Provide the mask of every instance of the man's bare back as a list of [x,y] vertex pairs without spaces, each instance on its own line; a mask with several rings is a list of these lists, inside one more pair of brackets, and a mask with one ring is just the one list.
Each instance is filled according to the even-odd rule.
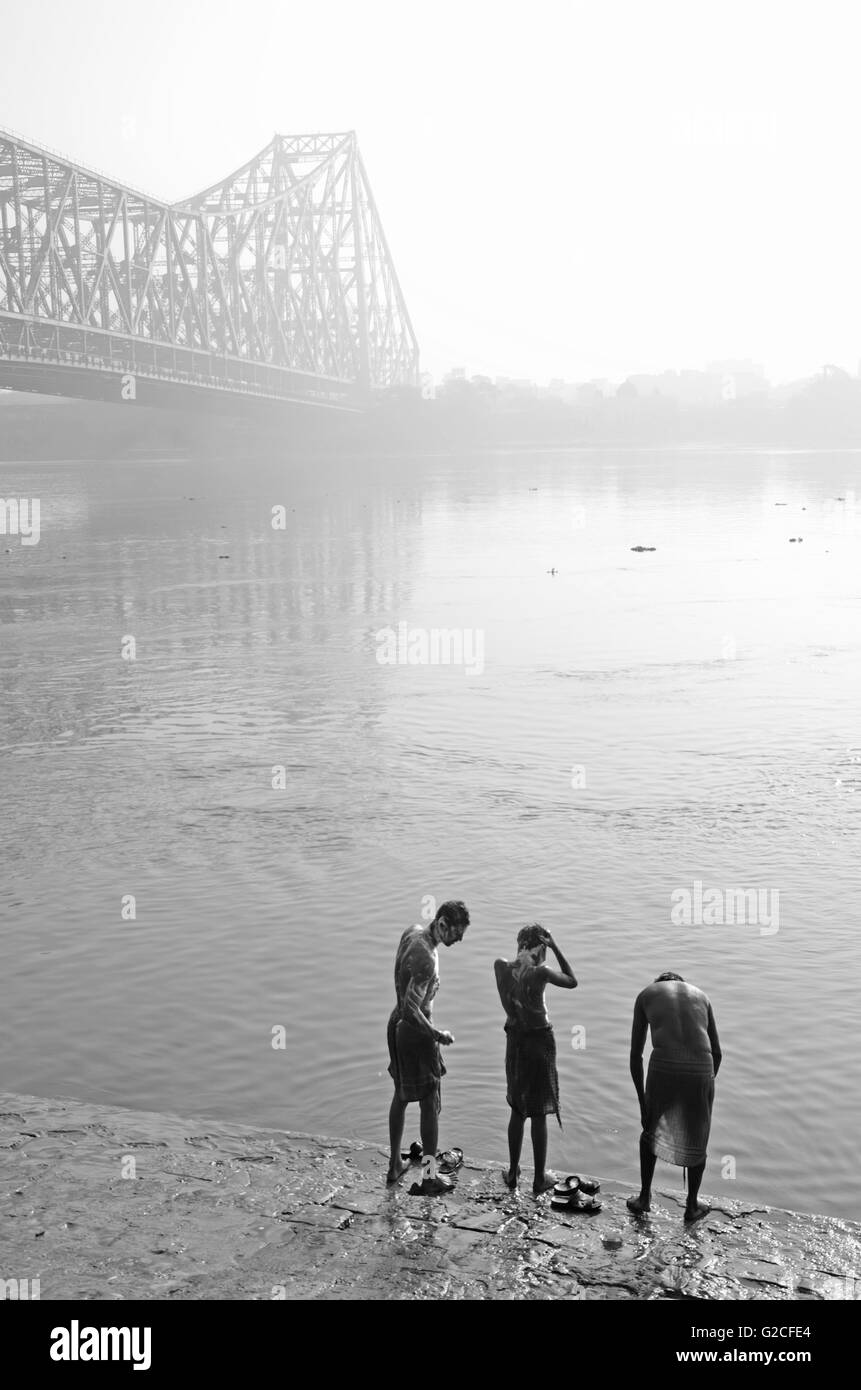
[[640,1054],[645,1043],[647,1028],[651,1028],[651,1043],[654,1050],[693,1057],[712,1054],[717,1037],[710,1002],[702,990],[684,981],[656,981],[643,990],[635,1003],[632,1050],[639,1044]]

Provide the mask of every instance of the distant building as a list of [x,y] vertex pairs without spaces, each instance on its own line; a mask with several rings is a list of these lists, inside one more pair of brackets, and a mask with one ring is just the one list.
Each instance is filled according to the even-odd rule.
[[555,378],[550,381],[546,389],[539,394],[551,399],[560,400],[569,403],[577,401],[579,388],[577,383],[569,382],[563,379]]
[[763,366],[750,360],[727,359],[708,363],[706,369],[707,373],[721,381],[721,395],[723,399],[739,399],[766,391],[768,386]]
[[769,388],[763,367],[753,361],[732,360],[710,362],[705,370],[684,369],[680,371],[668,370],[658,374],[634,374],[627,379],[641,397],[657,396],[676,401],[681,406],[699,407],[716,405],[723,401],[738,399],[764,392]]
[[721,399],[721,378],[705,372],[685,369],[681,371],[667,370],[659,374],[634,374],[627,379],[641,397],[659,396],[687,406],[699,406],[715,404]]
[[750,376],[759,381],[761,385],[766,385],[764,366],[749,359],[726,359],[709,362],[706,366],[706,371],[720,375],[725,374],[734,374],[740,376]]
[[591,404],[605,399],[615,394],[615,388],[607,379],[601,378],[579,384],[576,388],[576,400],[581,404]]
[[538,394],[538,387],[534,381],[527,379],[516,379],[503,376],[496,376],[494,384],[501,395],[512,397],[524,397],[535,398]]

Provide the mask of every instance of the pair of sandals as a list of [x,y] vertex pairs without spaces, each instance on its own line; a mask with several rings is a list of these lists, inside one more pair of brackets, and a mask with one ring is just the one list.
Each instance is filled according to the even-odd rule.
[[[458,1170],[464,1164],[464,1154],[462,1149],[454,1146],[452,1149],[440,1152],[436,1155],[437,1171],[442,1174],[449,1174]],[[401,1156],[402,1160],[412,1163],[420,1163],[424,1157],[422,1146],[418,1141],[413,1141],[408,1152],[402,1152]]]
[[551,1209],[573,1213],[596,1214],[602,1210],[602,1203],[597,1196],[600,1191],[600,1182],[595,1178],[576,1175],[571,1175],[554,1185],[551,1203]]

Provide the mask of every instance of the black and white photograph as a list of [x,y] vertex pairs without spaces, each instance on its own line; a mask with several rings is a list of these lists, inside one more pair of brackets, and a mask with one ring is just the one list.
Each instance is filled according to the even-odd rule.
[[[861,935],[861,220],[857,9],[847,0],[355,3],[31,0],[2,14],[0,75],[0,1302],[52,1306],[26,1351],[34,1368],[109,1361],[161,1375],[170,1366],[161,1305],[340,1302],[584,1302],[624,1352],[665,1317],[636,1305],[675,1304],[656,1364],[818,1362],[813,1323],[861,1296]],[[285,1336],[278,1309],[258,1312],[259,1335]]]

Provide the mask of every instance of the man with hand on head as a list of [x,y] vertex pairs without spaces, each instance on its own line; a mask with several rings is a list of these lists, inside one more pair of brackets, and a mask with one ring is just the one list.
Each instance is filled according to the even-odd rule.
[[470,919],[463,901],[443,902],[429,926],[413,926],[403,933],[397,951],[394,976],[397,1002],[389,1020],[387,1035],[390,1059],[389,1070],[395,1089],[389,1116],[391,1154],[386,1183],[397,1183],[409,1166],[400,1158],[407,1104],[418,1100],[420,1107],[420,1130],[423,1149],[421,1195],[439,1195],[451,1191],[453,1184],[436,1172],[439,1114],[441,1106],[441,1077],[447,1071],[441,1060],[440,1047],[452,1045],[454,1038],[450,1032],[437,1030],[432,1021],[433,1002],[439,987],[439,944],[450,947],[462,939]]

